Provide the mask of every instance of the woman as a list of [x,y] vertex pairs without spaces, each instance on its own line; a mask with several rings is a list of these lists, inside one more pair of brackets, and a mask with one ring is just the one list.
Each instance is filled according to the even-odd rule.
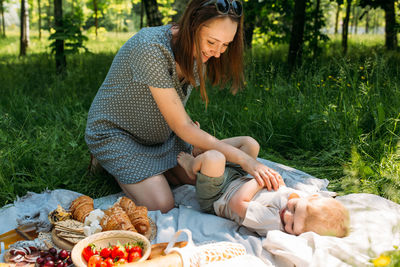
[[205,87],[205,76],[214,84],[221,84],[232,76],[233,90],[237,90],[242,83],[243,25],[242,4],[236,0],[191,0],[178,24],[147,28],[141,30],[123,45],[117,54],[107,75],[93,102],[89,111],[85,138],[91,152],[104,168],[117,179],[123,191],[139,205],[147,206],[149,210],[159,210],[166,212],[174,207],[174,200],[168,181],[173,184],[194,184],[194,180],[189,178],[181,167],[177,166],[176,158],[180,151],[190,152],[193,146],[203,150],[217,150],[224,154],[228,161],[238,164],[261,184],[265,184],[269,189],[278,187],[279,174],[255,160],[237,148],[221,141],[200,129],[190,118],[184,108],[193,86],[199,86],[202,98],[208,100]]

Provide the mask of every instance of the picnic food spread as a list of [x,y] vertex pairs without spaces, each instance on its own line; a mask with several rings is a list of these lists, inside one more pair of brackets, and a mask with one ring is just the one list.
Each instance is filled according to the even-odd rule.
[[[65,267],[72,264],[71,253],[72,248],[80,241],[89,236],[95,233],[113,230],[126,230],[138,233],[148,238],[152,235],[154,236],[156,229],[154,224],[148,216],[146,207],[142,206],[138,206],[130,199],[126,197],[120,197],[111,207],[106,210],[94,209],[94,202],[91,197],[84,195],[72,200],[68,211],[59,206],[48,214],[48,218],[53,227],[50,234],[52,243],[46,242],[47,250],[32,246],[11,248],[5,253],[4,260],[11,266],[26,266],[33,265],[49,267]],[[117,263],[128,262],[132,262],[142,257],[142,252],[143,246],[140,242],[135,244],[129,243],[117,246],[101,248],[98,254],[102,261],[106,263],[107,258],[112,258],[113,265],[110,264],[112,260],[108,260],[109,264],[104,266],[110,267]],[[106,258],[106,250],[116,251],[120,246],[126,253],[122,256],[116,256],[115,252]],[[34,240],[29,236],[23,235],[14,241],[25,240]],[[9,232],[12,236],[19,232],[20,227]],[[12,245],[14,239],[9,238]],[[38,236],[36,232],[35,238]],[[94,267],[95,265],[88,265]]]
[[98,232],[113,230],[125,230],[137,232],[149,238],[151,233],[150,220],[147,214],[147,208],[143,206],[136,206],[132,200],[126,197],[119,198],[111,207],[104,211],[98,209],[94,209],[94,204],[93,199],[88,196],[84,195],[72,201],[68,212],[59,207],[54,211],[49,214],[49,219],[54,225],[53,233],[52,237],[54,242],[60,247],[71,249],[72,246],[84,238]]

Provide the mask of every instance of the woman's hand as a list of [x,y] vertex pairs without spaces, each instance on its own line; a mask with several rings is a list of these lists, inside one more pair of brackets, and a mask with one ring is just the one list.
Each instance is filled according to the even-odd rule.
[[265,187],[269,190],[273,189],[274,190],[278,190],[279,187],[285,185],[283,179],[279,173],[254,159],[250,157],[249,157],[246,162],[242,167],[244,170],[254,177],[259,185]]

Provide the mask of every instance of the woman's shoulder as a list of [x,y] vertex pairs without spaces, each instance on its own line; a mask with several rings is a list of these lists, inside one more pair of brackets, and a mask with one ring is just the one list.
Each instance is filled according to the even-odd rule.
[[132,42],[151,45],[152,44],[164,45],[168,45],[170,44],[171,36],[171,25],[162,25],[164,26],[148,27],[143,28],[133,36],[132,37],[129,41]]
[[158,54],[167,52],[167,54],[171,54],[172,50],[170,42],[171,40],[171,25],[163,25],[165,26],[149,27],[143,28],[128,40],[124,46],[132,53],[138,53],[146,57],[147,56],[157,55]]

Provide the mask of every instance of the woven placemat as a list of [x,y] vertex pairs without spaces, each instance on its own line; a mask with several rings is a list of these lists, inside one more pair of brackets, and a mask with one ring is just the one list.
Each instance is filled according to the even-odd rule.
[[155,239],[155,238],[157,234],[157,227],[154,221],[149,217],[149,221],[150,227],[149,231],[144,235],[150,242]]

